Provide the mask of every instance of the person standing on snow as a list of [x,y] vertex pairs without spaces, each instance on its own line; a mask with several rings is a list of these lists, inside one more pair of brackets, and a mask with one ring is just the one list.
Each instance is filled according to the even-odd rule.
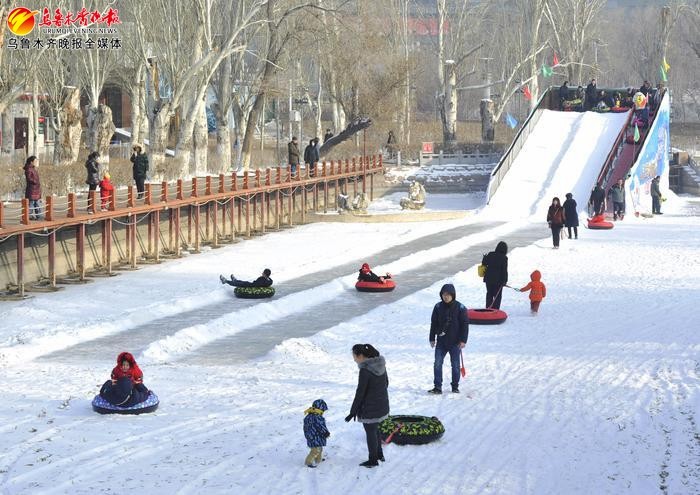
[[322,414],[328,409],[326,402],[322,399],[318,399],[313,402],[311,407],[303,412],[306,415],[303,421],[303,428],[305,437],[310,451],[305,460],[305,464],[309,467],[317,467],[319,463],[323,460],[322,455],[323,447],[325,447],[330,433],[327,428],[325,419]]
[[538,269],[531,273],[531,281],[525,286],[518,290],[521,292],[525,292],[530,291],[529,298],[530,300],[531,314],[536,316],[541,302],[546,296],[546,287],[542,281],[541,283],[541,273]]
[[625,197],[624,182],[621,177],[617,182],[610,190],[611,199],[613,204],[613,219],[618,221],[618,218],[623,221],[625,209]]
[[650,192],[652,199],[652,213],[658,215],[662,214],[660,210],[661,204],[661,197],[662,197],[660,189],[660,176],[656,176],[651,182],[651,187]]
[[567,228],[568,234],[568,238],[571,239],[572,237],[572,229],[573,227],[574,238],[578,240],[578,234],[577,230],[579,223],[577,208],[577,204],[573,197],[572,193],[566,193],[566,199],[563,205],[565,216],[565,225]]
[[593,215],[602,215],[606,207],[605,192],[600,183],[598,183],[594,188],[591,193],[589,204],[593,204]]
[[389,416],[388,379],[385,358],[379,354],[379,351],[369,344],[357,344],[352,347],[352,355],[359,369],[358,385],[349,415],[344,418],[346,422],[356,419],[363,424],[365,430],[369,459],[361,463],[360,466],[370,468],[378,466],[378,461],[385,461],[379,431],[379,424]]
[[566,219],[565,213],[558,197],[554,197],[548,210],[547,219],[548,224],[552,232],[553,245],[554,249],[558,249],[562,229],[565,223]]
[[507,244],[501,240],[497,245],[495,250],[489,253],[482,258],[482,265],[486,265],[486,271],[483,280],[486,285],[487,292],[486,295],[486,308],[500,309],[502,294],[502,288],[508,283],[508,259],[506,255],[508,250]]
[[443,366],[445,356],[449,353],[451,364],[451,385],[453,393],[459,393],[460,367],[460,356],[468,338],[468,320],[467,311],[463,304],[456,300],[456,292],[453,284],[445,284],[440,291],[441,301],[435,305],[432,313],[429,339],[431,347],[435,348],[434,367],[434,388],[428,392],[432,394],[442,394]]

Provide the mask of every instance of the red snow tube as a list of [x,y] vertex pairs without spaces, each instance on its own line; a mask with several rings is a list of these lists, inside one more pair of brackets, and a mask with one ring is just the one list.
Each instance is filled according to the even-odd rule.
[[614,225],[613,223],[604,220],[604,215],[596,215],[588,220],[588,228],[596,230],[603,230],[612,229]]
[[384,283],[378,282],[358,281],[355,285],[356,290],[362,292],[388,292],[394,290],[396,286],[393,280],[387,278]]
[[613,107],[609,110],[614,113],[623,113],[628,111],[629,109],[630,108],[622,107]]
[[506,321],[507,317],[507,313],[499,309],[485,308],[487,309],[468,309],[467,311],[469,322],[470,324],[483,325],[491,325],[500,324]]

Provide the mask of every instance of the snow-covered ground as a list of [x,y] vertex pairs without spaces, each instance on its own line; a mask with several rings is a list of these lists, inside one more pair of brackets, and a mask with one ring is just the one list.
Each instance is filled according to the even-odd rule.
[[[625,219],[609,231],[579,230],[579,240],[563,240],[561,250],[552,250],[549,232],[540,215],[493,226],[436,247],[420,249],[375,268],[392,271],[401,285],[401,274],[444,259],[472,244],[510,239],[522,225],[542,225],[541,240],[510,252],[510,285],[524,286],[534,268],[541,270],[548,294],[537,317],[530,316],[527,295],[507,289],[502,303],[510,318],[501,326],[471,326],[465,357],[468,374],[459,393],[431,397],[433,353],[428,343],[429,318],[442,283],[454,282],[459,300],[470,307],[482,307],[485,290],[473,264],[399,300],[379,306],[307,338],[288,335],[261,359],[222,366],[189,363],[202,347],[238,335],[249,340],[291,317],[316,321],[324,306],[352,296],[355,271],[340,270],[317,288],[286,294],[250,306],[232,297],[230,288],[218,283],[219,272],[249,279],[270,265],[276,284],[332,270],[354,259],[368,259],[382,251],[490,218],[486,211],[461,220],[399,224],[311,224],[77,287],[0,306],[0,367],[3,398],[0,408],[0,494],[183,493],[268,494],[382,493],[395,494],[592,494],[700,494],[699,372],[700,229],[699,202],[670,195],[661,217]],[[441,440],[425,446],[387,446],[385,463],[371,471],[357,465],[368,457],[361,425],[346,422],[358,375],[350,353],[353,343],[373,343],[387,359],[391,413],[438,416],[447,428]],[[161,406],[155,413],[138,416],[100,416],[91,411],[90,402],[123,350],[135,352],[147,384],[161,396]],[[75,347],[108,336],[131,335],[162,319],[229,301],[230,313],[171,331],[139,348],[93,348],[90,359]],[[315,470],[302,465],[307,450],[302,430],[303,411],[318,397],[329,403],[326,418],[331,434],[323,463]],[[477,197],[430,195],[427,204],[434,209],[479,208]],[[377,211],[390,211],[396,197],[377,203]],[[527,191],[513,197],[518,204],[528,202]],[[374,301],[383,294],[366,294]]]

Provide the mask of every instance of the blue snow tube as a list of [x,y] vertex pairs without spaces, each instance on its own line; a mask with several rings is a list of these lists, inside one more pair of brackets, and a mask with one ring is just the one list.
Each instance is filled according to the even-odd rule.
[[159,398],[153,391],[149,390],[148,396],[146,400],[134,405],[126,407],[117,406],[110,403],[98,394],[95,397],[92,402],[92,407],[94,411],[103,414],[136,414],[149,413],[154,411],[158,408],[159,402]]

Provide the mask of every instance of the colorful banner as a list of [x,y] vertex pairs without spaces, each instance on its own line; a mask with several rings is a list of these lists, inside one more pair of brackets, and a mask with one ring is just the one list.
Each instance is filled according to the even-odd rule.
[[669,97],[667,92],[663,98],[651,128],[644,142],[637,160],[630,170],[630,177],[627,183],[628,204],[633,205],[635,214],[650,215],[652,211],[652,205],[650,192],[651,182],[656,176],[660,176],[660,185],[662,196],[668,189],[668,181],[670,142]]

